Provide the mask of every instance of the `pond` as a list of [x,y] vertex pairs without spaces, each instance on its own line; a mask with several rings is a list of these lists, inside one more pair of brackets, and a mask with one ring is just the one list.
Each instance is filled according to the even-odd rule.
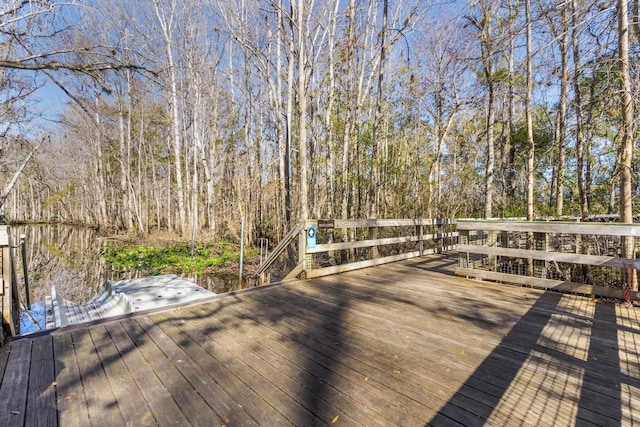
[[[51,289],[54,285],[57,293],[64,299],[79,303],[85,303],[92,299],[105,280],[121,280],[141,276],[140,271],[116,271],[109,266],[101,255],[101,247],[113,240],[108,237],[102,236],[97,230],[89,228],[63,225],[13,225],[10,230],[14,244],[18,242],[20,235],[24,235],[26,243],[26,256],[28,269],[31,300],[31,307],[29,311],[41,329],[45,324],[45,298],[51,294]],[[203,275],[194,279],[199,285],[216,293],[228,292],[239,288],[237,276],[227,275]],[[26,305],[21,251],[19,247],[15,250],[16,264],[21,302]],[[26,333],[38,330],[31,320],[23,313],[21,324],[21,332]]]

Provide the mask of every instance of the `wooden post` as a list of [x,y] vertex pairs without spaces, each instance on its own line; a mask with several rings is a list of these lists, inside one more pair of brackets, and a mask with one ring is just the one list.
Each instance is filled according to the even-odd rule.
[[[469,252],[459,252],[459,268],[470,268],[469,257]],[[458,230],[458,243],[466,245],[469,244],[469,230]]]
[[[378,227],[369,227],[368,230],[368,239],[371,240],[376,240],[378,235],[377,230],[378,232]],[[369,259],[375,259],[379,257],[379,251],[377,246],[371,246],[369,252]]]
[[[497,231],[489,230],[487,238],[487,247],[497,247]],[[490,271],[497,271],[497,255],[487,255],[487,266]]]
[[0,246],[2,254],[2,329],[7,335],[12,336],[19,334],[19,306],[17,288],[17,280],[12,258],[11,243],[8,226],[0,226]]
[[313,269],[312,258],[312,254],[307,253],[307,237],[308,227],[315,226],[317,231],[317,220],[307,220],[303,221],[304,225],[303,230],[300,236],[299,247],[299,262],[303,264],[304,268],[303,269],[306,278],[306,271]]
[[[548,251],[548,234],[546,233],[535,232],[533,235],[533,250],[544,251]],[[533,277],[546,278],[547,274],[547,266],[548,262],[544,260],[533,260]]]
[[423,239],[424,231],[424,227],[421,223],[421,225],[416,226],[416,231],[419,237],[419,243],[418,248],[420,256],[423,256],[424,252],[424,243]]

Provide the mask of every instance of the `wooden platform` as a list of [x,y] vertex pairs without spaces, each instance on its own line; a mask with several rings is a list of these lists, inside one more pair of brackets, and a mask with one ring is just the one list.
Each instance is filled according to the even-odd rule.
[[639,310],[565,294],[469,280],[452,276],[453,258],[428,257],[302,282],[295,282],[215,297],[207,302],[174,310],[64,328],[36,336],[10,341],[0,352],[0,426],[238,425],[452,426],[587,425],[640,425],[640,335]]

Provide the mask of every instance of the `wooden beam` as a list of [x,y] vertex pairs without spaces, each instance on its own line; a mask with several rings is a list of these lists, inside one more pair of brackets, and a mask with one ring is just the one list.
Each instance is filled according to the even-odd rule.
[[15,321],[13,309],[13,301],[12,288],[13,290],[12,268],[10,254],[10,246],[6,246],[2,248],[2,269],[3,285],[2,314],[2,319],[3,327],[7,328],[7,332],[12,336],[16,335]]
[[[573,282],[538,278],[530,276],[524,276],[501,273],[484,270],[455,267],[455,272],[457,276],[473,277],[479,279],[516,285],[530,286],[534,288],[554,290],[558,291],[575,293],[585,295],[594,295],[602,297],[622,299],[623,295],[622,289],[603,287],[605,286],[595,286]],[[634,292],[631,296],[633,300],[640,301],[638,294]]]
[[362,248],[374,246],[386,245],[404,243],[418,242],[422,240],[434,240],[445,237],[456,237],[457,233],[447,233],[424,235],[421,240],[419,236],[409,236],[360,241],[352,242],[346,242],[327,244],[318,244],[314,249],[307,249],[307,253],[321,253],[329,251],[354,249],[355,248]]
[[636,236],[640,237],[640,224],[601,223],[557,222],[536,221],[529,222],[462,220],[457,220],[457,230],[511,231],[512,232],[530,232],[551,233],[574,234],[587,234],[617,236]]
[[457,250],[461,253],[472,253],[493,256],[502,256],[514,258],[531,259],[577,264],[584,264],[598,266],[616,267],[621,268],[634,263],[638,260],[617,257],[590,255],[532,250],[504,248],[500,247],[490,247],[478,245],[457,244]]
[[454,223],[452,220],[444,219],[350,219],[346,220],[340,219],[335,219],[335,228],[358,228],[381,227],[398,227],[423,225],[428,226],[435,225],[437,226]]

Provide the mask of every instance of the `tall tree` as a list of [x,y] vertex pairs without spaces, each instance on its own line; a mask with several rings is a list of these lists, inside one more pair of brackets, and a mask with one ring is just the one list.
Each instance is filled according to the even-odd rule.
[[535,173],[534,169],[535,147],[533,129],[532,105],[533,79],[532,30],[531,5],[531,0],[525,0],[525,17],[526,39],[526,81],[525,104],[525,114],[527,142],[527,220],[532,221],[534,218],[534,183]]
[[[620,146],[620,191],[620,223],[633,223],[632,163],[633,153],[633,106],[631,94],[631,83],[629,59],[629,35],[628,6],[626,0],[618,0],[617,4],[618,14],[618,45],[621,103],[621,124],[622,128]],[[633,237],[625,237],[623,241],[623,258],[635,258],[635,241]],[[636,291],[638,287],[636,275],[633,275],[626,280],[632,279],[634,283],[626,283]],[[627,298],[626,305],[631,302]]]

